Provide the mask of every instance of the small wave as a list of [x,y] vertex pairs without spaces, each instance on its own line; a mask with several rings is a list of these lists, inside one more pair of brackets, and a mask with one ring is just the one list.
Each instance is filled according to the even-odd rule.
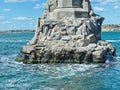
[[77,74],[82,74],[83,71],[83,73],[90,70],[94,70],[96,68],[100,66],[96,64],[97,65],[93,64],[88,65],[84,64],[63,64],[59,65],[61,64],[57,65],[53,65],[55,64],[50,65],[44,64],[40,64],[42,65],[33,65],[31,66],[27,65],[27,69],[34,72],[40,71],[38,72],[41,73],[45,75],[48,75],[50,77],[47,79],[46,80],[52,79],[68,77],[69,75],[69,77],[73,76]]
[[120,42],[120,40],[105,40],[108,42]]
[[17,54],[13,54],[9,56],[1,55],[0,56],[0,63],[7,64],[11,64],[15,65],[20,64],[24,64],[21,62],[16,62],[15,60],[15,56],[16,58]]
[[27,42],[31,40],[0,40],[0,42],[4,42],[9,43],[9,42],[13,43],[20,42]]
[[113,58],[117,61],[120,61],[120,57],[115,57]]

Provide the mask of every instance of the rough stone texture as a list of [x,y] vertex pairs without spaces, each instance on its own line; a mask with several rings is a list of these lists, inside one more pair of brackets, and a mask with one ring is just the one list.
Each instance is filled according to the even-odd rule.
[[104,63],[106,59],[106,55],[108,58],[108,52],[110,56],[115,56],[115,48],[111,45],[109,44],[105,41],[101,41],[101,26],[104,19],[104,18],[99,16],[99,15],[94,14],[94,13],[91,7],[90,2],[89,0],[48,0],[45,9],[45,11],[42,18],[38,18],[37,23],[36,30],[35,34],[33,38],[28,44],[29,45],[23,46],[23,47],[20,53],[17,57],[16,61],[21,61],[25,63]]

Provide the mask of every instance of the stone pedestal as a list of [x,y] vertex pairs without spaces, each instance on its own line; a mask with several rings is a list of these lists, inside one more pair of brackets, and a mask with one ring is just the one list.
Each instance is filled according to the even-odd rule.
[[89,0],[48,0],[46,6],[45,11],[42,18],[38,18],[35,35],[34,36],[32,40],[27,44],[29,45],[23,46],[23,47],[19,55],[18,55],[16,60],[21,62],[28,63],[81,63],[105,63],[105,62],[109,55],[109,57],[115,56],[115,48],[110,44],[105,41],[101,41],[101,26],[104,19],[104,18],[99,16],[95,14],[94,13],[91,7],[90,2]]

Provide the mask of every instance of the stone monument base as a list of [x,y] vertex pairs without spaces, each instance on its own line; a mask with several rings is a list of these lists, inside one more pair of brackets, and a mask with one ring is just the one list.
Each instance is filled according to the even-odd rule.
[[[74,44],[70,44],[72,45],[68,47],[68,43],[60,41],[61,42],[53,41],[55,43],[60,43],[55,45],[50,48],[47,48],[43,45],[30,45],[24,46],[21,53],[17,56],[16,61],[21,62],[28,64],[35,63],[33,64],[42,63],[76,63],[80,64],[84,63],[88,64],[89,63],[105,63],[106,59],[110,58],[109,59],[109,60],[112,59],[112,56],[115,56],[115,48],[111,45],[104,41],[98,41],[98,43],[97,44],[93,43],[89,44],[88,46],[80,47],[75,47]],[[46,43],[48,43],[47,41]]]
[[101,26],[104,19],[104,18],[94,13],[91,7],[90,2],[89,0],[48,0],[43,17],[38,19],[35,34],[33,38],[27,45],[23,47],[19,55],[17,56],[16,61],[22,62],[25,63],[80,63],[78,64],[85,63],[105,63],[106,60],[111,60],[113,55],[114,57],[115,55],[115,48],[111,45],[104,41],[101,41]]

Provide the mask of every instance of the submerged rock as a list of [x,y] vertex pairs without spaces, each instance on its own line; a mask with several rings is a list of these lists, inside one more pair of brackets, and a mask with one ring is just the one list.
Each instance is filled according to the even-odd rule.
[[21,62],[28,63],[105,63],[106,57],[108,53],[112,55],[110,56],[115,56],[115,48],[111,45],[105,41],[101,41],[101,26],[104,19],[104,18],[99,16],[99,15],[94,14],[94,13],[91,7],[90,2],[89,0],[48,0],[46,6],[45,11],[42,18],[38,18],[35,34],[33,38],[28,44],[29,45],[23,46],[23,47],[20,53],[17,57],[16,60]]

